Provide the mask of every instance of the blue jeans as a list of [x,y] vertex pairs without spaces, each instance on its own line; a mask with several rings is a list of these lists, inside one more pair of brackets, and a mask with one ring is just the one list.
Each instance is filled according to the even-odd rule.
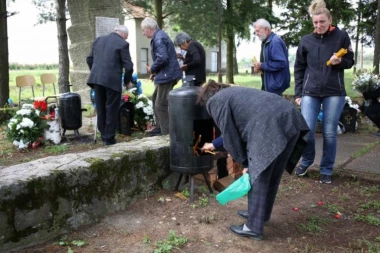
[[308,143],[302,157],[301,166],[308,167],[314,163],[315,155],[315,134],[317,119],[321,105],[323,110],[322,130],[323,140],[323,152],[320,164],[320,174],[327,175],[332,175],[334,165],[336,156],[337,142],[337,130],[339,119],[345,103],[345,96],[314,97],[308,96],[303,96],[301,102],[301,112],[307,123],[311,131],[305,136],[305,139]]

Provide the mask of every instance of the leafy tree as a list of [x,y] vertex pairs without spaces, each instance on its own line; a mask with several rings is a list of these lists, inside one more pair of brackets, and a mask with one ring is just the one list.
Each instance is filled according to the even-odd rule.
[[[264,0],[225,0],[223,3],[222,17],[223,39],[227,44],[227,69],[226,78],[228,83],[234,83],[233,74],[237,72],[237,63],[235,54],[236,48],[235,40],[250,39],[250,34],[249,25],[258,18],[264,17],[273,20],[275,20],[271,10],[265,6]],[[218,16],[217,1],[196,1],[191,1],[191,5],[183,5],[181,11],[171,17],[171,22],[175,24],[174,30],[178,31],[183,30],[190,34],[193,38],[198,40],[208,46],[217,45],[218,30]]]
[[0,108],[4,106],[7,102],[9,97],[9,56],[8,41],[8,37],[7,18],[17,13],[15,12],[7,12],[7,8],[10,2],[5,0],[1,0],[0,3]]
[[42,24],[48,22],[55,21],[57,25],[58,46],[59,60],[59,73],[58,84],[60,93],[68,92],[70,87],[66,85],[69,83],[69,67],[70,65],[68,49],[68,38],[67,34],[66,25],[67,17],[68,13],[66,5],[66,0],[33,0],[33,4],[39,9],[39,16],[38,23]]
[[[288,32],[282,37],[288,46],[298,46],[299,42],[303,36],[312,32],[313,28],[311,18],[308,12],[308,8],[311,2],[310,0],[289,0],[286,5],[287,10],[281,13],[282,26],[280,24],[280,28]],[[346,0],[333,0],[329,1],[325,1],[327,9],[329,9],[331,14],[333,18],[333,24],[342,24],[346,29],[350,28],[349,23],[353,20],[355,16],[355,12],[350,2]]]

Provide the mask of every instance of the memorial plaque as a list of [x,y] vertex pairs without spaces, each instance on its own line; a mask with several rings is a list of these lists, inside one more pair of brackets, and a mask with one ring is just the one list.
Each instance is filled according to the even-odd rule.
[[100,17],[96,17],[96,37],[107,35],[114,31],[115,26],[120,25],[119,20],[118,18]]

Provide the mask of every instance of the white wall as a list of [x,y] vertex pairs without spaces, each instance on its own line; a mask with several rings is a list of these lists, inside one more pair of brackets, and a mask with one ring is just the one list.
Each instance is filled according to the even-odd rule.
[[141,49],[144,48],[148,49],[148,65],[151,65],[153,61],[152,60],[150,49],[150,39],[149,39],[142,35],[141,24],[142,20],[141,18],[135,19],[126,17],[124,24],[128,27],[129,31],[129,35],[127,40],[130,46],[130,52],[132,60],[134,64],[134,72],[137,72],[139,74],[146,72],[146,67],[141,65],[146,65],[141,63],[142,62],[141,55]]

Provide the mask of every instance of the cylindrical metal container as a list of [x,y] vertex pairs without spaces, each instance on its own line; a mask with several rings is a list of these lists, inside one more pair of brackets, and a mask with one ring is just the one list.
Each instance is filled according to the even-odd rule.
[[181,174],[190,175],[201,174],[207,172],[213,168],[213,156],[209,154],[200,152],[200,149],[205,142],[211,142],[213,138],[213,122],[211,118],[204,107],[196,104],[197,97],[200,87],[193,86],[193,81],[186,81],[185,79],[184,84],[181,88],[175,89],[170,92],[168,97],[169,103],[169,123],[170,145],[170,166],[172,170]]
[[61,118],[61,125],[64,130],[76,130],[82,127],[82,118],[81,99],[80,95],[75,93],[69,93],[71,92],[64,94],[59,98],[60,102],[59,110],[59,114]]

